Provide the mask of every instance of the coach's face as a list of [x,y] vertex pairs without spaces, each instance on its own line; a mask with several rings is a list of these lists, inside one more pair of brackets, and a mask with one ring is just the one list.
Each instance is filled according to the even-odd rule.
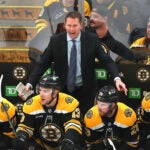
[[90,17],[90,26],[94,28],[98,28],[104,25],[106,25],[107,19],[107,17],[101,15],[96,12],[92,11]]
[[82,28],[82,24],[79,20],[78,18],[70,18],[70,17],[66,19],[65,26],[66,30],[70,37],[70,38],[75,39],[79,34]]

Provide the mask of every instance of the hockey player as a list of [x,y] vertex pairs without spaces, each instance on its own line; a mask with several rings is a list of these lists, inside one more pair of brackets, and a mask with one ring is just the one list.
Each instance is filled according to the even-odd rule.
[[150,92],[148,92],[144,97],[141,103],[141,107],[140,120],[140,125],[139,123],[140,129],[140,142],[139,146],[143,148],[145,149],[143,150],[149,150],[150,146]]
[[138,127],[136,123],[137,117],[136,119],[136,114],[131,108],[124,104],[120,102],[118,102],[119,100],[118,94],[116,89],[112,86],[103,86],[98,92],[95,99],[97,100],[97,105],[93,106],[86,114],[84,118],[84,122],[86,127],[85,131],[86,135],[86,140],[89,145],[90,143],[90,150],[108,149],[127,150],[131,150],[136,149],[138,142]]
[[142,37],[134,41],[133,42],[130,47],[131,48],[133,49],[138,48],[143,48],[144,51],[144,48],[150,48],[150,17],[147,22],[147,26],[145,36]]
[[[143,31],[144,29],[142,28],[138,29],[139,31],[134,35],[134,31],[131,33],[130,38],[131,41],[131,38],[135,38],[134,42],[133,40],[130,46],[131,49],[135,50],[135,51],[145,55],[145,56],[147,60],[146,59],[143,63],[147,65],[150,65],[150,53],[149,55],[150,51],[149,51],[150,49],[150,17],[147,22],[147,28],[145,30],[145,34],[144,36]],[[139,34],[138,36],[138,32],[141,33],[142,33],[143,37],[141,35],[141,38]],[[136,29],[135,30],[136,32]]]
[[35,149],[45,150],[46,149],[58,149],[59,147],[63,150],[74,150],[74,148],[82,150],[81,149],[82,142],[81,138],[82,134],[82,130],[80,120],[80,111],[78,107],[79,103],[76,99],[69,95],[59,92],[60,87],[59,80],[58,76],[52,75],[46,75],[41,78],[38,85],[39,87],[39,95],[33,97],[27,101],[25,103],[23,107],[24,116],[19,124],[16,132],[17,136],[13,141],[13,146],[16,150],[25,149],[25,145],[29,144],[31,148],[31,144]]
[[2,102],[0,102],[0,149],[2,150],[6,150],[11,149],[11,144],[13,137],[14,139],[15,133],[15,129],[17,125],[18,122],[17,115],[16,107],[10,102],[7,99],[3,98],[2,97]]

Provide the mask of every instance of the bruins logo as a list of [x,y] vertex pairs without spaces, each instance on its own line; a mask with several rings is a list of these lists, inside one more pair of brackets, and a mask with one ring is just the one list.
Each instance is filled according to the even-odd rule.
[[65,101],[66,101],[67,104],[72,103],[74,99],[71,97],[66,97]]
[[64,133],[61,128],[57,125],[53,123],[49,123],[44,125],[40,128],[40,133],[42,138],[46,141],[53,142],[60,142],[58,141],[62,140]]
[[94,111],[90,110],[86,113],[86,117],[89,119],[91,119],[93,115],[93,112]]
[[9,107],[10,108],[9,104],[5,103],[2,103],[5,105],[2,105],[1,110],[3,112],[8,111]]
[[27,100],[26,103],[27,105],[31,105],[33,102],[33,100],[31,99]]
[[131,110],[127,108],[128,109],[125,109],[124,113],[126,117],[131,117],[132,113],[132,111]]
[[150,100],[150,92],[148,92],[145,97],[146,102],[147,101]]

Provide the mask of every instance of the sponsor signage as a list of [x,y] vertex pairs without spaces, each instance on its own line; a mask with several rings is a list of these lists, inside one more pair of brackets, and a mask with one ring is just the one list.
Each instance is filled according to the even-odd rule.
[[6,86],[5,89],[5,95],[8,96],[16,97],[18,95],[16,90],[16,86]]
[[95,69],[96,78],[99,80],[107,80],[107,73],[105,69]]
[[141,99],[141,88],[129,88],[129,98],[132,99]]

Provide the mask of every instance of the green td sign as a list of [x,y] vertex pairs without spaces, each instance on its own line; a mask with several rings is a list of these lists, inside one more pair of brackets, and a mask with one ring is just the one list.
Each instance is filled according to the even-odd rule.
[[96,79],[101,80],[106,80],[107,78],[107,73],[105,69],[95,69]]
[[134,99],[141,99],[141,88],[129,88],[129,98]]
[[16,86],[6,86],[5,89],[5,95],[8,96],[16,97],[17,95]]

